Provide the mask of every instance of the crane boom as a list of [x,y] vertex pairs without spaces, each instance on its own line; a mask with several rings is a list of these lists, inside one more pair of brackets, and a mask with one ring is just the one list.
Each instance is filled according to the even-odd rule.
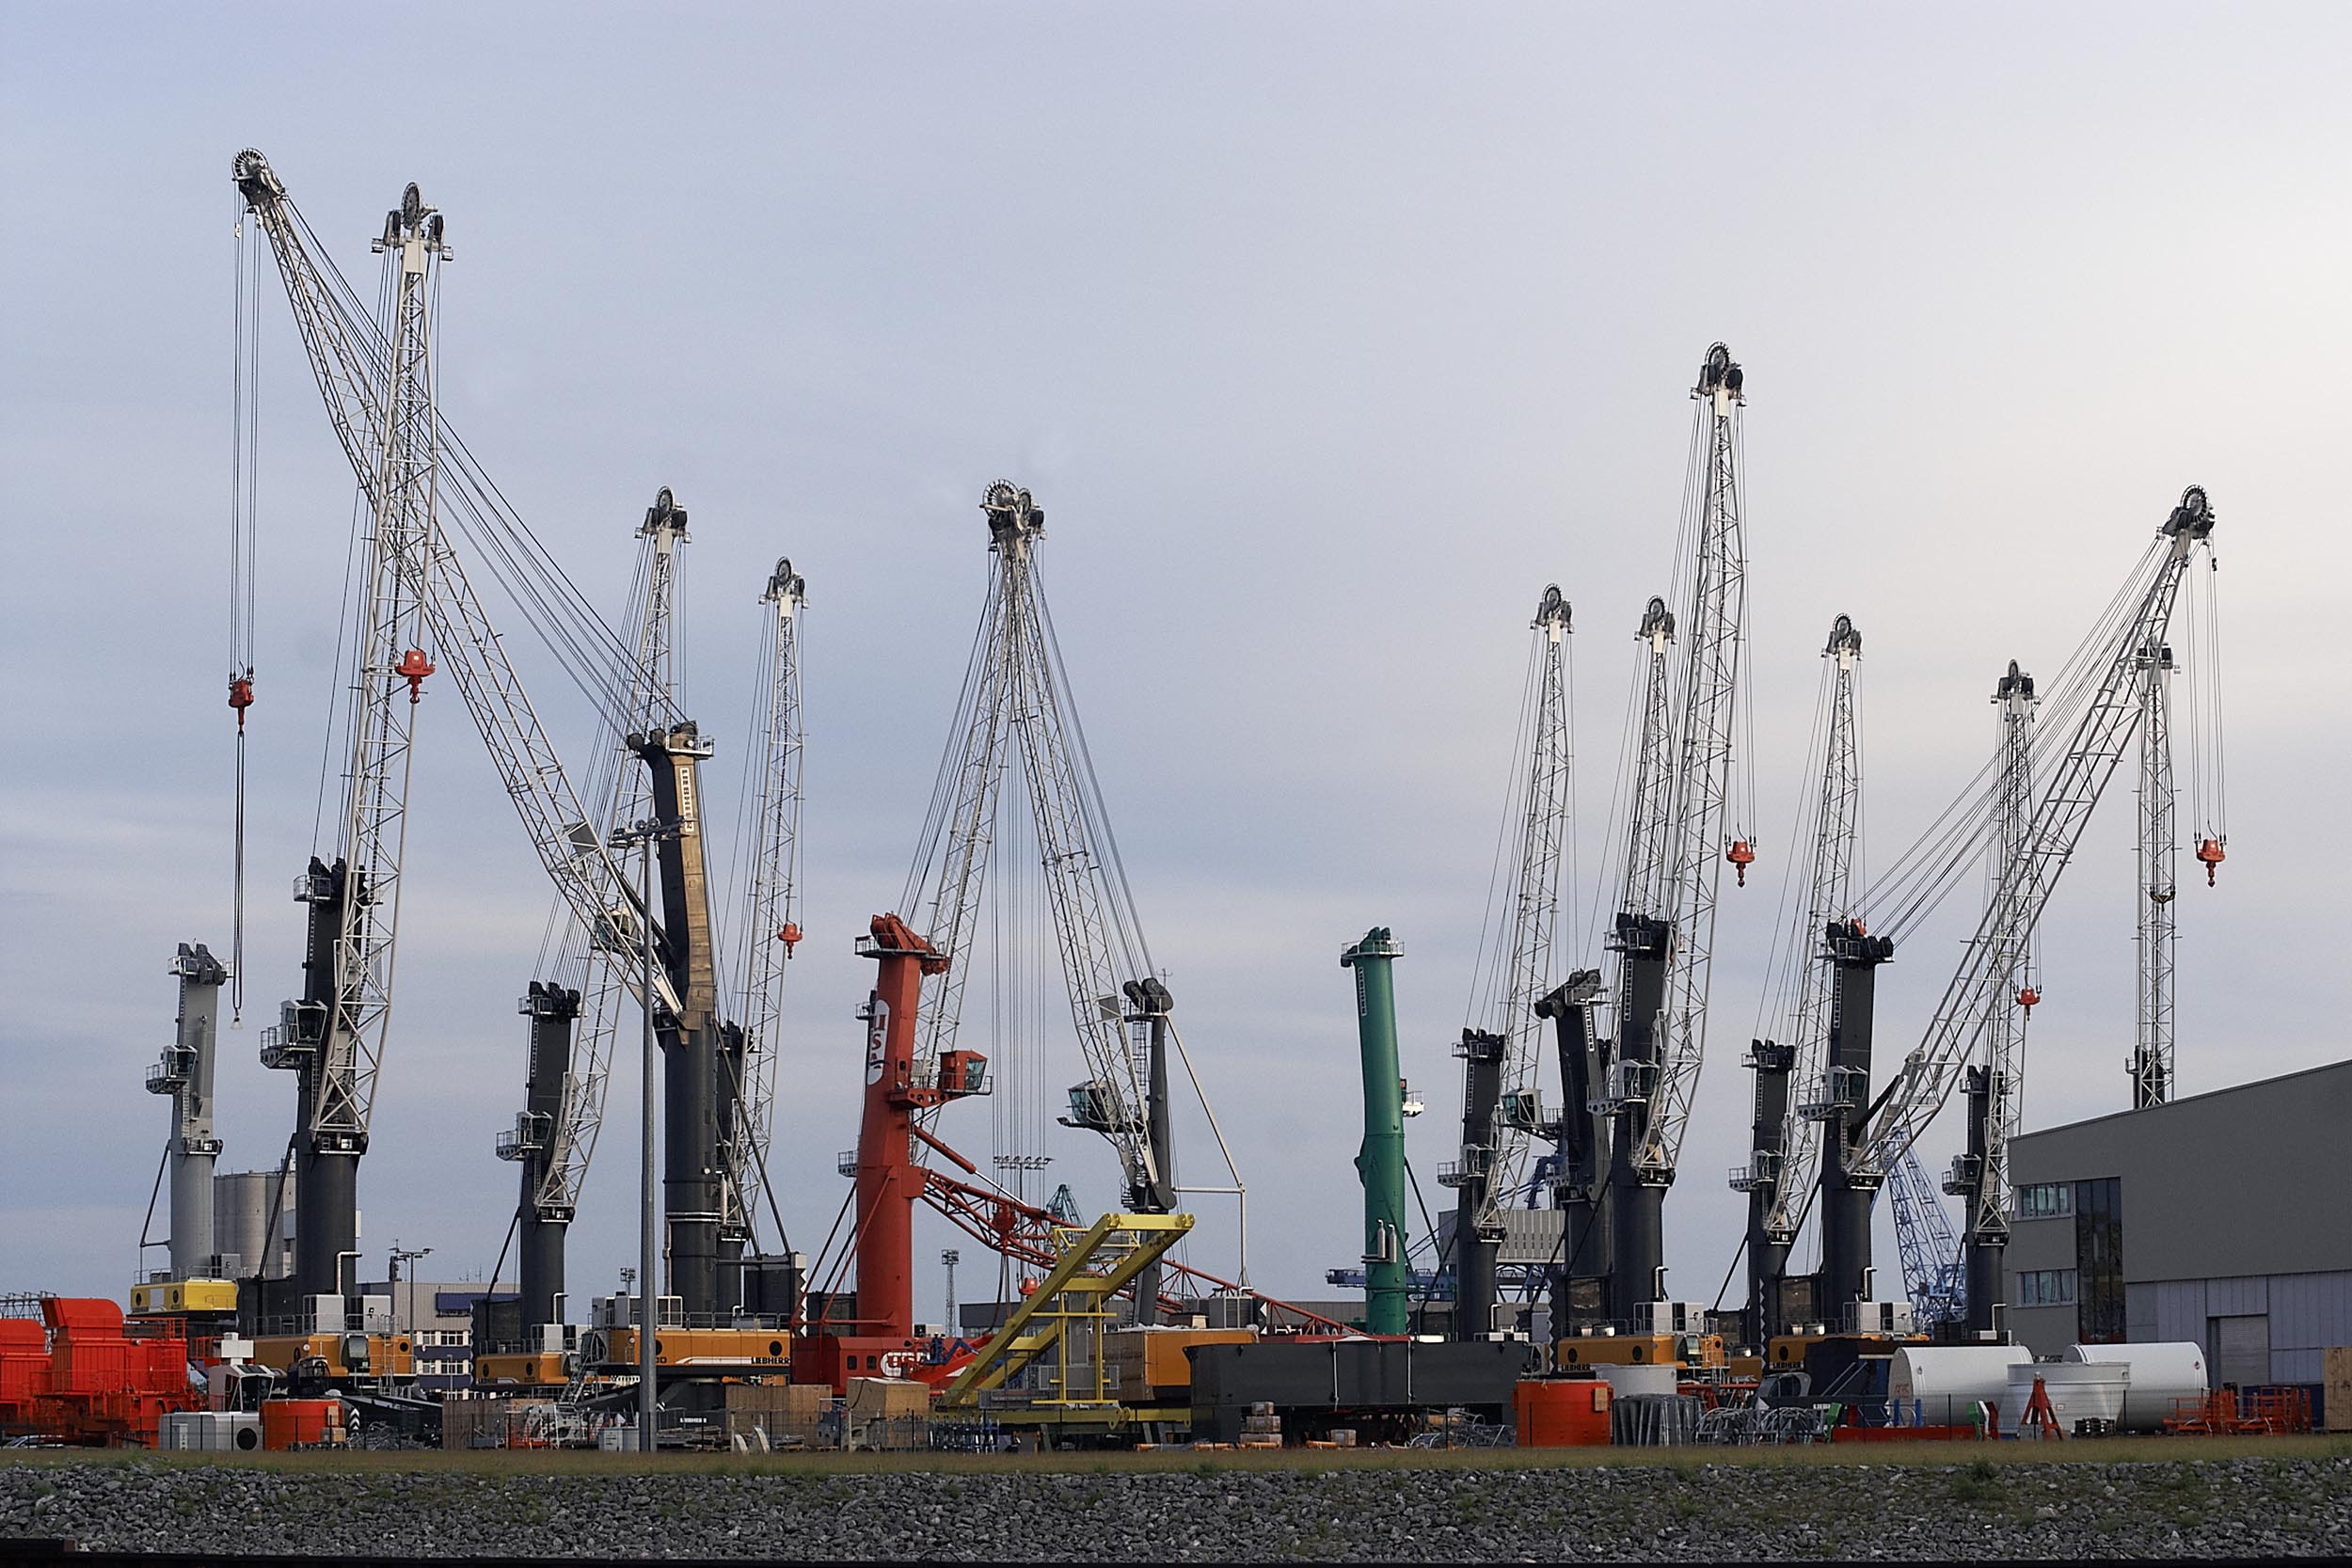
[[1676,620],[1662,597],[1653,595],[1646,604],[1636,636],[1643,644],[1643,689],[1619,910],[1646,914],[1660,908],[1666,858],[1664,836],[1672,782],[1673,709],[1670,657],[1676,635]]
[[[1069,1005],[1089,1079],[1071,1090],[1067,1124],[1102,1133],[1118,1150],[1128,1200],[1151,1212],[1166,1212],[1168,1154],[1152,1138],[1152,1041],[1163,1037],[1168,993],[1152,979],[1148,949],[1113,863],[1109,831],[1093,790],[1035,571],[1034,546],[1044,531],[1044,515],[1025,490],[1001,481],[989,488],[981,503],[991,532],[991,587],[934,807],[930,841],[919,855],[905,902],[918,906],[928,886],[929,945],[945,963],[926,966],[919,1004],[927,1060],[939,1060],[953,1049],[1008,753],[1018,744],[1047,898],[1057,929]],[[1129,1004],[1136,1007],[1139,1027],[1129,1033]]]
[[1659,914],[1674,931],[1674,951],[1667,967],[1659,1071],[1636,1166],[1672,1179],[1703,1062],[1717,891],[1724,863],[1733,765],[1735,705],[1746,597],[1745,548],[1738,462],[1743,373],[1719,342],[1710,348],[1697,388],[1705,451],[1696,564],[1678,709],[1679,754],[1667,832],[1667,879]]
[[[2139,658],[2143,649],[2164,639],[2187,565],[2201,547],[2208,547],[2215,518],[2203,488],[2191,485],[2162,525],[2153,564],[2123,633],[2108,649],[2101,684],[2075,724],[2001,881],[2014,890],[2013,899],[1992,899],[1917,1047],[1874,1108],[1856,1155],[1858,1168],[1883,1177],[1889,1164],[1908,1148],[1948,1098],[1974,1050],[1996,1015],[2007,1016],[2012,972],[2106,785],[2128,747],[2140,717]],[[2009,1188],[2005,1136],[1988,1149],[1974,1202],[1979,1223],[2006,1234]],[[2008,1132],[2013,1110],[1999,1118]]]
[[2172,649],[2159,640],[2139,651],[2140,717],[2138,844],[2137,1037],[2130,1069],[2134,1109],[2166,1103],[2174,1089],[2174,975],[2177,942],[2174,906],[2178,850],[2169,689],[2173,668]]
[[772,611],[758,732],[765,740],[754,818],[744,932],[745,966],[741,1008],[740,1086],[736,1124],[722,1147],[727,1168],[725,1200],[748,1223],[749,1195],[764,1165],[771,1122],[785,973],[801,936],[797,919],[803,743],[798,628],[806,585],[788,559],[780,559],[761,597]]
[[370,514],[359,586],[345,797],[334,865],[302,878],[296,895],[333,925],[330,985],[305,1020],[290,1004],[286,1024],[264,1041],[266,1062],[304,1071],[305,1135],[313,1153],[363,1154],[389,1017],[412,744],[422,678],[433,671],[421,649],[427,556],[434,539],[438,452],[431,338],[433,280],[447,252],[441,217],[410,183],[374,245],[389,271],[389,317],[372,354],[355,352],[350,330],[317,277],[276,176],[249,151],[236,159],[233,174],[277,258],[340,439],[358,477]]
[[1905,1288],[1919,1326],[1955,1321],[1965,1313],[1965,1278],[1955,1235],[1936,1190],[1911,1149],[1893,1165],[1884,1189],[1892,1208]]

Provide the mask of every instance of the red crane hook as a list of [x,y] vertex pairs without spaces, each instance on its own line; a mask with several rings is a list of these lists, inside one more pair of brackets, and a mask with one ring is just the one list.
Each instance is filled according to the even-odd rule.
[[2205,837],[2196,851],[2196,858],[2204,864],[2207,874],[2209,886],[2215,885],[2216,874],[2218,866],[2226,858],[2222,840],[2217,837]]
[[243,732],[246,726],[246,712],[255,702],[252,678],[249,671],[244,675],[231,675],[229,681],[228,704],[235,713],[239,731]]
[[413,706],[421,701],[421,689],[423,680],[436,672],[437,666],[428,659],[422,650],[413,647],[405,652],[393,673],[398,677],[406,678],[410,687],[410,701]]
[[1746,870],[1757,858],[1748,840],[1735,839],[1726,851],[1725,859],[1737,869],[1738,886],[1744,887]]

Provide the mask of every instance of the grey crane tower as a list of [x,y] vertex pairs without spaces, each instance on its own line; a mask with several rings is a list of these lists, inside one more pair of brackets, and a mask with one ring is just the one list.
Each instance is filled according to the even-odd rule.
[[215,1254],[213,1179],[215,1161],[223,1146],[214,1132],[214,1091],[220,989],[230,978],[229,969],[200,942],[179,944],[169,971],[179,981],[179,1006],[174,1038],[145,1077],[148,1092],[171,1097],[172,1130],[167,1150],[170,1203],[170,1268],[175,1280],[219,1278],[225,1272],[224,1260]]

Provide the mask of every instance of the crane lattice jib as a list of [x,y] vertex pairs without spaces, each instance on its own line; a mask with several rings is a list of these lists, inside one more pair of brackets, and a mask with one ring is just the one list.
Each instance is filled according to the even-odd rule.
[[[416,705],[414,681],[430,670],[403,657],[421,645],[427,553],[434,538],[438,451],[430,335],[434,274],[446,253],[440,218],[410,183],[373,247],[387,257],[390,286],[386,336],[373,355],[353,353],[347,322],[331,341],[305,340],[347,454],[359,477],[369,510],[359,592],[344,800],[337,853],[346,875],[333,952],[336,1006],[323,1041],[309,1135],[315,1146],[364,1150],[389,1018]],[[256,156],[245,153],[233,172],[271,245],[297,311],[332,306],[287,214],[283,187]]]
[[[637,898],[581,810],[550,741],[445,534],[436,529],[427,537],[420,599],[427,638],[455,680],[545,869],[579,922],[596,927],[615,908],[634,908]],[[235,181],[272,245],[293,313],[334,429],[372,505],[379,506],[381,473],[373,456],[388,421],[381,398],[371,390],[370,367],[389,361],[389,347],[373,323],[345,309],[328,287],[323,265],[310,255],[285,188],[259,153],[247,150],[234,161]],[[676,999],[657,965],[655,1005],[676,1010]],[[640,913],[642,931],[652,925]]]
[[1724,861],[1724,831],[1732,776],[1735,702],[1747,592],[1739,467],[1739,438],[1742,376],[1721,343],[1711,348],[1697,389],[1704,466],[1691,614],[1685,617],[1678,767],[1666,831],[1669,858],[1661,915],[1674,933],[1661,1011],[1660,1070],[1650,1097],[1646,1132],[1633,1162],[1647,1176],[1672,1177],[1702,1068],[1718,882]]
[[[2015,974],[2023,962],[2023,948],[2077,844],[2085,825],[2137,729],[2140,706],[2137,665],[2140,650],[2164,639],[2188,562],[2210,540],[2215,519],[2203,489],[2191,485],[2160,531],[2169,547],[2154,552],[2152,575],[2137,596],[2136,611],[2108,652],[2101,686],[2077,721],[2046,787],[2040,792],[2027,828],[2002,881],[2014,891],[2014,905],[1997,896],[1989,905],[1919,1046],[1910,1054],[1855,1153],[1855,1170],[1883,1176],[1889,1163],[1909,1148],[1948,1097],[1989,1022],[2012,1011]],[[2007,1180],[2006,1148],[1990,1149],[1978,1202],[1981,1217],[1997,1230],[2006,1230]]]
[[1799,1087],[1783,1126],[1780,1173],[1764,1229],[1775,1243],[1793,1242],[1807,1205],[1820,1156],[1823,1124],[1798,1109],[1825,1069],[1831,1014],[1827,956],[1822,944],[1828,926],[1853,915],[1853,878],[1862,786],[1857,724],[1856,672],[1862,641],[1849,616],[1836,616],[1823,657],[1830,661],[1831,690],[1805,913],[1798,957],[1797,989],[1787,1043],[1792,1048],[1791,1080]]
[[[933,1060],[953,1047],[959,1031],[961,1003],[971,971],[970,955],[977,932],[978,909],[995,829],[995,817],[1010,729],[1007,712],[1016,682],[1012,645],[1000,630],[1009,619],[1007,602],[1018,590],[1008,574],[1004,549],[997,547],[992,553],[990,588],[950,745],[944,846],[928,917],[929,942],[948,962],[923,977],[919,1006],[927,1057]],[[929,868],[917,865],[918,879]]]
[[[549,1157],[533,1202],[543,1217],[568,1217],[575,1212],[601,1129],[613,1047],[627,1003],[642,984],[643,954],[614,940],[618,934],[610,921],[602,929],[567,920],[559,974],[577,977],[581,999],[559,1121],[551,1133]],[[686,515],[664,485],[637,531],[642,544],[638,577],[644,586],[621,721],[602,727],[597,740],[612,761],[600,816],[590,823],[608,844],[613,832],[653,816],[648,771],[623,754],[626,735],[656,733],[676,710],[677,680],[675,630],[679,546],[689,542]]]
[[[1503,1096],[1532,1096],[1537,1085],[1542,1027],[1534,1005],[1549,989],[1566,841],[1573,761],[1567,718],[1565,642],[1571,630],[1571,608],[1554,584],[1544,591],[1534,624],[1540,673],[1531,721],[1526,789],[1518,836],[1519,851],[1510,904],[1509,968],[1496,1030],[1505,1043],[1500,1079]],[[1483,1237],[1500,1239],[1503,1213],[1519,1191],[1534,1117],[1505,1115],[1497,1128],[1495,1151],[1482,1186],[1475,1222]]]
[[2013,660],[1994,692],[2001,725],[2001,757],[1995,779],[1986,942],[1989,983],[1984,990],[1983,1053],[1988,1069],[1986,1162],[1973,1191],[1969,1219],[1971,1234],[1980,1240],[2007,1233],[2008,1143],[2021,1126],[2028,1009],[2022,1005],[2030,980],[2030,930],[2028,883],[2038,871],[2031,855],[2034,788],[2032,768],[2038,698],[2032,679]]
[[761,600],[773,610],[763,711],[764,745],[754,830],[745,933],[745,981],[741,1020],[744,1045],[739,1132],[727,1150],[731,1198],[745,1202],[763,1163],[771,1136],[784,980],[797,937],[798,861],[803,752],[797,630],[806,585],[788,560],[779,560]]
[[1144,1117],[1147,1048],[1140,1036],[1130,1037],[1120,1002],[1126,981],[1148,977],[1149,955],[1111,865],[1109,830],[1090,794],[1074,712],[1063,685],[1032,552],[1044,522],[1027,492],[1002,482],[991,486],[982,503],[992,532],[991,587],[940,785],[936,863],[916,864],[910,898],[929,887],[929,940],[950,962],[924,981],[925,1054],[936,1056],[954,1043],[1009,749],[1019,746],[1047,897],[1055,921],[1072,1014],[1093,1090],[1084,1121],[1114,1143],[1130,1186],[1159,1180]]
[[[1099,1130],[1118,1148],[1130,1184],[1156,1183],[1157,1173],[1146,1133],[1144,1084],[1149,1063],[1140,1031],[1128,1031],[1121,998],[1123,978],[1144,977],[1134,940],[1115,927],[1105,867],[1077,768],[1065,707],[1040,613],[1025,613],[1017,626],[1025,698],[1012,716],[1032,799],[1038,849],[1059,942],[1073,1017],[1089,1075],[1106,1092]],[[1018,602],[1025,610],[1038,609],[1025,548],[1012,567],[1025,588]]]
[[1661,597],[1653,596],[1646,606],[1636,638],[1645,645],[1640,728],[1637,737],[1620,910],[1638,915],[1655,915],[1661,907],[1666,858],[1664,832],[1669,818],[1673,746],[1671,659],[1676,620]]
[[1921,1324],[1959,1320],[1963,1309],[1964,1274],[1954,1231],[1932,1184],[1910,1149],[1895,1164],[1884,1186],[1893,1212],[1906,1292]]
[[2170,649],[2160,642],[2140,650],[2141,706],[2138,868],[2137,1043],[2132,1064],[2134,1108],[2164,1103],[2174,1091],[2174,969],[2177,942],[2174,903],[2178,857],[2175,787],[2169,721]]

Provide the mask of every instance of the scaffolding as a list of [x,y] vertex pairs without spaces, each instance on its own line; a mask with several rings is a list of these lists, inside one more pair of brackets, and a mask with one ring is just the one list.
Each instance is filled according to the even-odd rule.
[[1058,1260],[999,1330],[939,1397],[936,1407],[942,1412],[977,1408],[982,1395],[1004,1389],[1051,1352],[1042,1385],[1027,1402],[1033,1407],[1059,1412],[1118,1409],[1119,1402],[1101,1352],[1102,1330],[1116,1320],[1115,1297],[1193,1227],[1193,1215],[1111,1213],[1084,1229],[1057,1227],[1055,1237]]

